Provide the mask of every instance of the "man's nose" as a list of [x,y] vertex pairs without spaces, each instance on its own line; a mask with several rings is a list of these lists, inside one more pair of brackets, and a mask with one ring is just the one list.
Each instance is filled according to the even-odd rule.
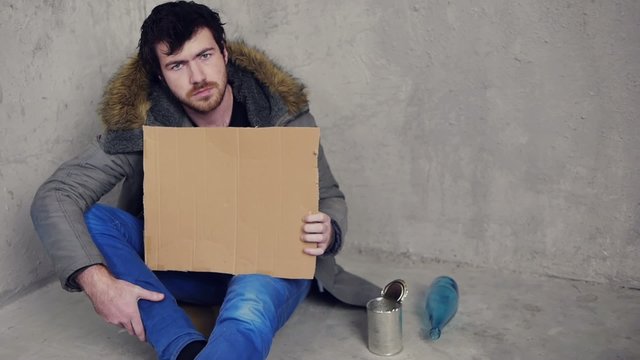
[[201,64],[195,63],[194,63],[190,66],[191,72],[191,80],[190,78],[192,84],[200,83],[206,80],[206,77],[203,70],[200,65]]

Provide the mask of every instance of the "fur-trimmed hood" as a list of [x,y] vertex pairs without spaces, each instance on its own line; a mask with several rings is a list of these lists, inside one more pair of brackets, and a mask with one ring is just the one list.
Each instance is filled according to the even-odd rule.
[[[271,126],[280,125],[288,119],[308,110],[308,101],[304,85],[274,62],[263,52],[240,41],[229,41],[227,45],[229,60],[227,67],[229,83],[232,85],[234,97],[246,104],[250,122],[255,126]],[[174,120],[176,116],[182,117],[187,116],[173,99],[168,99],[166,91],[149,82],[138,57],[133,57],[124,64],[110,81],[106,87],[99,111],[107,133],[118,133],[141,129],[142,125],[155,123],[167,126],[177,125]],[[109,141],[109,135],[104,140]],[[166,115],[167,120],[161,119]]]

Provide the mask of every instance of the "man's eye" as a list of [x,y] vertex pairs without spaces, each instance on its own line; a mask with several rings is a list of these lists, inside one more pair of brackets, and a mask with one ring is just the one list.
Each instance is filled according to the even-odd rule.
[[210,53],[205,53],[201,55],[201,58],[206,60],[207,59],[208,59],[213,55]]
[[180,70],[183,66],[183,64],[175,64],[171,66],[170,69],[176,71],[176,70]]

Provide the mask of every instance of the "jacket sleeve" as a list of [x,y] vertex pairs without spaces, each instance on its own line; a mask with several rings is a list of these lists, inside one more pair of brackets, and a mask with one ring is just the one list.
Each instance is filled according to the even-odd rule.
[[[319,211],[325,213],[331,217],[334,228],[337,226],[335,233],[339,238],[336,246],[332,246],[328,255],[334,255],[339,252],[347,231],[347,207],[345,197],[332,173],[321,145],[320,146],[318,156],[319,190]],[[305,112],[286,125],[289,127],[317,127],[313,117],[309,112]]]
[[63,287],[71,292],[80,290],[70,277],[78,270],[94,264],[104,263],[104,259],[92,240],[84,220],[84,213],[122,179],[132,173],[133,169],[132,163],[126,154],[114,155],[105,154],[96,140],[79,156],[61,165],[44,183],[38,190],[31,206],[31,216],[37,233],[54,264],[56,272]]

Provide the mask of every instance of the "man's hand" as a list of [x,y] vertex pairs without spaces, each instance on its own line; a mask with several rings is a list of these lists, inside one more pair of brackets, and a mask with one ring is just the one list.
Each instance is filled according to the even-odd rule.
[[114,278],[104,266],[100,265],[95,265],[89,267],[77,276],[77,280],[79,284],[91,300],[95,310],[103,319],[109,323],[125,328],[130,335],[137,336],[139,340],[144,342],[146,340],[145,333],[137,303],[139,299],[143,299],[151,301],[160,301],[164,299],[164,294],[147,290],[131,283]]
[[315,244],[314,247],[306,248],[302,251],[307,254],[315,256],[319,256],[325,253],[326,250],[331,246],[334,237],[332,224],[331,223],[331,218],[326,214],[319,212],[319,213],[308,215],[303,218],[304,224],[302,228],[302,234],[301,238],[303,242]]

